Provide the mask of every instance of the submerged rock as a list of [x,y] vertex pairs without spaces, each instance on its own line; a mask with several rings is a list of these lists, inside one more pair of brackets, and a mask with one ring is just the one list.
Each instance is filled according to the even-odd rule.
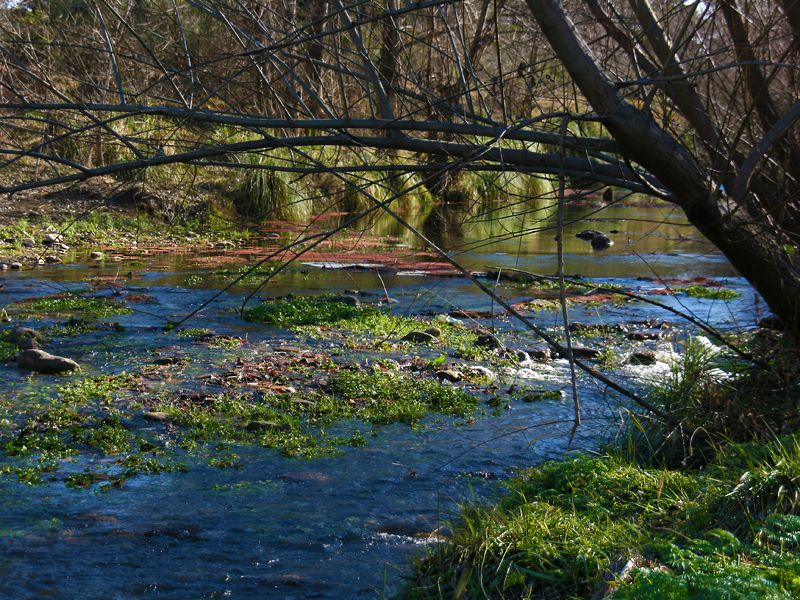
[[13,262],[9,264],[11,270],[21,270],[22,268],[22,264],[18,262]]
[[[578,346],[572,346],[572,356],[576,359],[592,359],[596,358],[600,355],[600,351],[594,348]],[[563,358],[568,358],[568,350],[566,347],[562,347],[559,351],[559,355]]]
[[27,349],[20,352],[17,359],[17,363],[20,368],[46,374],[53,374],[72,371],[81,369],[77,362],[71,359],[50,354],[40,349]]
[[278,423],[270,421],[262,420],[256,420],[248,422],[246,429],[250,431],[255,431],[271,429],[281,427]]

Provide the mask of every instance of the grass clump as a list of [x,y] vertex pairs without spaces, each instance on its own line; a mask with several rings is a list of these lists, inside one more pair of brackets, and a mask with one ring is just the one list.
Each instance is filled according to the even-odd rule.
[[687,295],[694,298],[716,300],[721,300],[725,301],[734,299],[741,296],[741,292],[727,288],[719,287],[709,287],[698,285],[693,285],[681,289]]
[[385,371],[364,372],[360,371],[341,371],[331,383],[331,398],[337,402],[344,402],[352,406],[350,415],[375,423],[415,422],[431,412],[462,416],[471,413],[479,403],[476,397],[462,389],[451,386],[444,386],[432,380],[411,378],[399,372]]
[[[619,456],[579,457],[523,471],[509,483],[509,493],[494,507],[469,506],[464,509],[450,541],[417,562],[414,578],[399,596],[404,598],[483,597],[526,598],[563,597],[656,598],[796,598],[800,592],[800,520],[797,502],[771,488],[766,501],[751,503],[738,491],[745,466],[740,456],[751,456],[745,447],[735,445],[702,472],[641,467]],[[768,456],[750,467],[763,475],[777,470],[790,480],[800,481],[800,447],[796,436],[773,441]],[[629,568],[623,578],[615,578],[627,562]]]
[[302,325],[335,324],[345,320],[370,314],[377,312],[377,308],[365,306],[348,304],[332,296],[318,296],[316,297],[302,297],[269,301],[255,307],[246,309],[244,313],[244,319],[285,327]]

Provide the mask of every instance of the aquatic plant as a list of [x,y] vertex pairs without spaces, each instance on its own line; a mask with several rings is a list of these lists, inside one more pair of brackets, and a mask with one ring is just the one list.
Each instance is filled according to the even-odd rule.
[[687,295],[694,298],[717,300],[729,300],[737,298],[741,296],[741,292],[727,288],[721,287],[710,287],[698,285],[694,285],[679,289]]
[[132,310],[119,301],[111,298],[94,296],[84,296],[69,294],[52,296],[20,301],[9,306],[8,311],[20,316],[41,316],[70,315],[84,319],[91,318],[102,318],[116,315],[132,313]]
[[346,319],[376,313],[377,309],[373,307],[346,303],[333,296],[318,296],[314,297],[300,297],[267,301],[257,306],[245,309],[243,315],[245,319],[285,327],[297,325],[335,324]]

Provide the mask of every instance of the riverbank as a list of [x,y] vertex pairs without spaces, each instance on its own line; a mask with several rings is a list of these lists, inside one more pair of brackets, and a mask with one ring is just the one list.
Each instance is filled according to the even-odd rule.
[[759,369],[738,367],[729,361],[715,361],[702,349],[690,346],[670,376],[655,378],[649,398],[668,415],[662,421],[651,416],[631,416],[622,436],[604,453],[575,455],[520,471],[507,482],[507,492],[494,506],[475,503],[464,506],[449,540],[415,563],[415,571],[399,598],[586,598],[643,599],[680,598],[800,598],[800,437],[797,433],[798,398],[792,348],[783,346],[775,332],[761,330],[745,342],[770,362]]

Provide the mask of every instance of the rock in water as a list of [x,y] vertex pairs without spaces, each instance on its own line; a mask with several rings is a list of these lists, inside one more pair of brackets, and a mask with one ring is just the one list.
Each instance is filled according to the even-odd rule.
[[584,230],[576,234],[576,237],[582,240],[586,241],[590,241],[597,235],[605,235],[601,232],[596,230],[587,229],[589,230]]
[[606,249],[613,245],[613,241],[609,237],[604,234],[594,236],[591,240],[590,243],[593,249],[598,251]]
[[402,338],[400,339],[403,341],[408,341],[414,343],[429,343],[435,340],[434,336],[428,333],[420,331],[411,331]]
[[50,354],[40,349],[27,349],[20,352],[17,361],[20,368],[47,374],[53,374],[77,370],[81,368],[76,362],[71,359]]
[[478,334],[475,344],[477,346],[492,349],[503,349],[503,344],[493,335],[488,333]]
[[18,326],[12,329],[8,336],[8,341],[19,344],[17,343],[26,338],[37,340],[41,340],[41,335],[35,330],[31,328]]
[[37,340],[29,337],[25,337],[18,341],[17,345],[20,350],[35,349],[41,349],[41,346]]
[[47,233],[43,235],[42,244],[45,245],[52,245],[56,243],[60,243],[63,242],[63,235],[56,233]]
[[435,373],[436,377],[441,381],[448,381],[454,383],[461,381],[463,377],[459,371],[450,369],[446,370],[442,370]]
[[596,230],[587,229],[589,230],[584,230],[576,234],[576,237],[582,240],[590,242],[591,245],[594,250],[604,250],[613,245],[613,241],[604,233]]

